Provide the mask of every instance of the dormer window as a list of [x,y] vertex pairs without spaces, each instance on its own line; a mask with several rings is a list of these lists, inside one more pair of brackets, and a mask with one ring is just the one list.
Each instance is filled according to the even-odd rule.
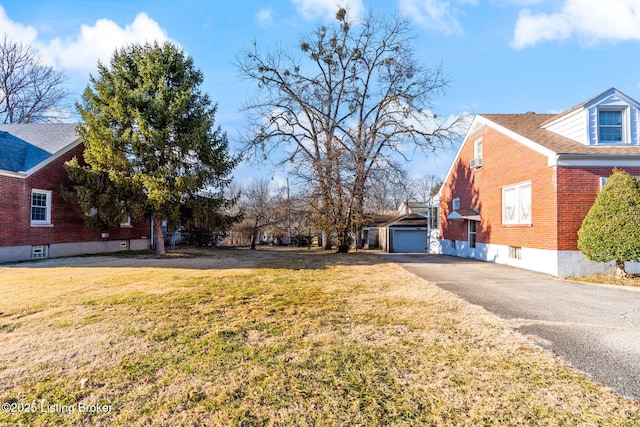
[[554,133],[588,146],[595,146],[599,145],[603,147],[624,146],[640,146],[640,103],[628,97],[614,88],[607,91],[578,106],[572,108],[543,123],[541,127]]
[[601,109],[598,113],[598,143],[620,143],[624,142],[623,133],[623,111],[619,109],[617,110]]

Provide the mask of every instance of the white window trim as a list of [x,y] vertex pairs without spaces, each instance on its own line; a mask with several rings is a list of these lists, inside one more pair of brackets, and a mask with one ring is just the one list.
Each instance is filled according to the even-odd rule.
[[133,227],[131,223],[131,217],[129,216],[127,216],[127,218],[125,222],[120,223],[120,228],[131,228]]
[[48,258],[49,254],[49,245],[36,245],[31,247],[31,258],[34,259],[41,259]]
[[474,158],[477,159],[482,159],[483,157],[483,139],[484,138],[480,137],[474,140]]
[[[52,191],[48,190],[32,189],[29,208],[30,226],[43,226],[47,227],[52,226],[51,219]],[[42,194],[46,195],[46,206],[44,206],[45,210],[45,220],[34,220],[32,215],[33,203],[33,194]]]
[[[629,108],[620,106],[616,107],[613,106],[609,107],[597,107],[595,119],[596,121],[596,144],[605,146],[620,145],[629,145],[631,141],[630,138],[630,132],[629,125],[630,121],[629,114]],[[621,142],[609,142],[600,140],[600,111],[619,111],[621,114]]]
[[460,209],[460,198],[458,197],[452,199],[452,212]]
[[[599,191],[603,190],[602,189],[606,184],[606,183],[610,177],[611,176],[603,177],[605,176],[601,176],[599,179]],[[634,176],[635,179],[640,180],[640,176]]]
[[468,232],[468,240],[470,248],[476,248],[477,244],[477,221],[472,220],[468,220],[467,222]]
[[[502,201],[501,205],[502,209],[502,225],[532,225],[532,205],[533,207],[532,198],[533,200],[531,181],[526,181],[503,187],[502,190]],[[529,218],[525,221],[521,220],[521,214],[520,209],[521,205],[520,200],[521,202],[520,193],[528,186],[530,196],[529,205]],[[506,213],[506,207],[505,203],[506,201],[505,192],[510,191],[515,190],[515,212],[512,219],[508,219]]]
[[522,249],[521,247],[517,247],[509,246],[509,258],[512,259],[518,259],[518,260],[522,259]]

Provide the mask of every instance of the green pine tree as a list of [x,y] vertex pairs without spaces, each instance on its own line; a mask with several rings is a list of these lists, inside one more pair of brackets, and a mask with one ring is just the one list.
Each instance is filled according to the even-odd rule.
[[[195,225],[220,216],[211,214],[211,210],[218,210],[230,202],[224,198],[224,188],[229,184],[231,171],[238,160],[229,154],[227,137],[220,128],[214,129],[216,107],[200,89],[203,79],[202,73],[194,67],[193,60],[173,43],[155,44],[133,45],[115,51],[108,66],[98,63],[98,77],[92,77],[77,108],[82,120],[78,130],[85,146],[84,163],[74,160],[66,164],[70,178],[76,183],[75,192],[68,191],[86,214],[88,222],[100,227],[116,225],[124,215],[137,219],[146,213],[153,214],[155,235],[162,236],[162,219],[174,225],[180,221],[182,211],[200,215],[194,219]],[[160,237],[156,246],[157,254],[165,254],[164,243]]]
[[599,194],[594,204],[585,218],[578,233],[578,249],[591,260],[601,262],[616,261],[616,276],[626,276],[624,261],[631,261],[640,259],[640,185],[638,180],[622,170],[614,169],[613,173],[609,178]]

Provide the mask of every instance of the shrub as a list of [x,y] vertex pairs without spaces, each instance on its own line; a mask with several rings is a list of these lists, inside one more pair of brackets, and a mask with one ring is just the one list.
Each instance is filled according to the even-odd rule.
[[609,178],[599,194],[594,204],[585,218],[578,233],[578,249],[591,260],[601,262],[616,261],[616,276],[626,276],[624,262],[638,260],[640,256],[640,185],[638,180],[622,170],[614,169],[613,173]]

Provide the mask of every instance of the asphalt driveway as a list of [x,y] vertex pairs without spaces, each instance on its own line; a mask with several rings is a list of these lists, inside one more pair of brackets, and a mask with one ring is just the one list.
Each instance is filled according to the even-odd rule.
[[519,332],[530,337],[576,368],[621,394],[640,400],[640,289],[574,283],[546,275],[502,265],[448,256],[420,254],[380,254],[385,258],[401,265],[407,270],[472,303],[481,306],[504,319],[508,319]]

